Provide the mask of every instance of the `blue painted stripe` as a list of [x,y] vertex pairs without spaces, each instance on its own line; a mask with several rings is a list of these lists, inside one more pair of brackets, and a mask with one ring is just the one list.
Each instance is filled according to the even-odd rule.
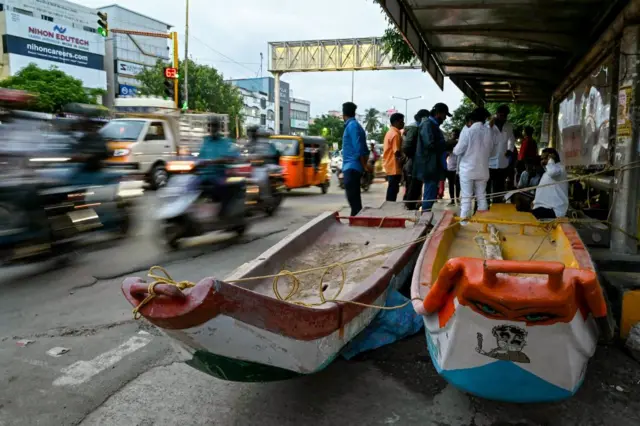
[[523,369],[515,363],[501,360],[490,363],[480,367],[452,370],[444,370],[438,364],[434,355],[435,346],[427,332],[427,343],[432,362],[438,373],[450,383],[461,390],[483,398],[494,400],[519,403],[548,402],[561,400],[572,396],[578,389],[579,385],[572,391],[566,390],[544,380],[534,374]]

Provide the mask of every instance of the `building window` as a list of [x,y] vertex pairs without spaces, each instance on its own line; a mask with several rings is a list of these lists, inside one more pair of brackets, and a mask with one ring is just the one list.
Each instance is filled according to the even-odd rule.
[[0,4],[0,12],[3,11],[4,11],[4,5],[2,4]]
[[260,98],[260,105],[262,109],[266,109],[267,105],[267,103],[266,99],[262,98],[261,100]]
[[260,124],[264,126],[265,124],[266,126],[266,116],[265,114],[261,114],[260,117]]
[[275,119],[274,114],[275,113],[271,110],[270,109],[267,113],[268,120],[273,121]]
[[308,113],[305,111],[296,110],[292,110],[291,113],[291,118],[295,120],[306,121],[308,121]]
[[48,16],[44,15],[41,15],[41,19],[48,21],[53,22],[53,17]]
[[279,108],[279,114],[280,112],[279,116],[281,123],[283,120],[283,108],[281,105]]
[[18,8],[12,8],[12,9],[14,12],[22,14],[28,16],[33,16],[33,12],[26,10]]

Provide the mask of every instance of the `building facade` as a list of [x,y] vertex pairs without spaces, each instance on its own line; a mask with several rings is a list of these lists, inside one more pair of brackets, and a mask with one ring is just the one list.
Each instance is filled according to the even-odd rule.
[[250,126],[262,126],[272,131],[275,131],[275,123],[274,102],[270,101],[266,92],[255,92],[239,87],[239,90],[243,98],[243,113],[244,117],[243,134],[246,134],[246,128]]
[[291,134],[303,136],[308,134],[310,117],[310,102],[305,100],[294,98],[290,98],[290,113],[291,121],[290,119]]
[[[259,92],[266,93],[267,95],[268,102],[273,102],[275,105],[275,80],[271,77],[263,77],[261,78],[237,79],[226,81],[229,83],[251,92]],[[290,112],[289,85],[287,82],[280,80],[280,113],[279,134],[290,134],[291,130],[290,119],[291,121]]]
[[[140,83],[136,76],[146,68],[154,66],[158,59],[169,62],[171,55],[172,42],[168,39],[152,37],[112,33],[111,35],[114,39],[115,80],[116,96],[127,96],[136,95]],[[131,30],[166,34],[171,29],[171,25],[115,4],[99,8],[100,11],[107,13],[110,29]]]
[[106,75],[104,67],[105,39],[97,33],[97,10],[62,0],[51,1],[37,0],[1,0],[0,5],[0,33],[2,37],[3,62],[0,77],[5,78],[14,75],[31,63],[47,70],[54,66],[73,77],[82,80],[84,87],[106,89]]

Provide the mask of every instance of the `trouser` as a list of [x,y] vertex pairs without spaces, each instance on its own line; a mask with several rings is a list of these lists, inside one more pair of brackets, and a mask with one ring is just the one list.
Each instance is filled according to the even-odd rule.
[[486,196],[487,180],[477,180],[465,179],[461,176],[460,180],[461,188],[461,210],[460,217],[465,218],[470,217],[472,212],[472,199],[475,194],[478,211],[484,211],[488,210],[488,204]]
[[556,219],[556,215],[553,209],[546,208],[542,207],[539,207],[532,210],[532,213],[538,220],[543,219]]
[[234,186],[227,184],[224,179],[209,176],[205,176],[202,183],[203,187],[203,192],[209,196],[214,202],[220,203],[220,207],[219,216],[223,216],[226,215],[230,201],[234,194],[234,192],[237,188]]
[[407,192],[406,199],[414,202],[406,203],[406,208],[409,210],[418,210],[421,204],[421,203],[416,200],[422,200],[422,191],[423,183],[418,179],[411,177],[409,182]]
[[524,193],[520,192],[513,195],[511,201],[516,207],[516,211],[527,212],[531,212],[531,206],[533,199],[533,195],[528,193]]
[[460,191],[461,191],[459,174],[457,175],[456,171],[447,171],[446,175],[448,182],[449,190],[449,194],[452,201],[456,200],[460,198]]
[[360,171],[353,169],[349,169],[343,172],[343,180],[347,199],[351,208],[351,216],[356,216],[362,209],[362,205],[360,187],[362,174]]
[[399,190],[400,183],[402,179],[402,175],[387,175],[388,185],[386,195],[386,201],[390,201],[395,202],[397,201],[397,197]]
[[431,211],[432,207],[436,200],[438,193],[439,181],[435,180],[429,180],[424,182],[424,189],[422,201],[422,210],[423,212],[427,211]]
[[[506,171],[508,169],[490,169],[490,177],[486,187],[486,191],[489,195],[489,202],[493,202],[500,203],[504,198]],[[497,193],[502,193],[497,196],[491,195]]]

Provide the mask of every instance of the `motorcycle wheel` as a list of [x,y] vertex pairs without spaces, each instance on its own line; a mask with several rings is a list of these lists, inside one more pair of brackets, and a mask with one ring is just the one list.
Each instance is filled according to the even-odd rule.
[[165,168],[163,164],[158,164],[152,169],[150,177],[150,181],[152,189],[156,190],[162,188],[167,184],[169,177],[168,173]]
[[175,250],[179,248],[179,244],[180,240],[184,234],[184,226],[179,222],[170,222],[163,225],[162,234],[162,238],[165,245],[170,249]]
[[132,215],[130,207],[125,204],[121,204],[118,208],[119,211],[122,216],[116,232],[117,238],[123,238],[129,235],[131,229],[132,221]]
[[236,227],[231,230],[236,233],[237,233],[238,236],[243,236],[247,229],[247,226],[245,225],[240,225]]
[[322,193],[323,194],[327,194],[329,187],[329,183],[325,183],[321,185],[320,185]]

